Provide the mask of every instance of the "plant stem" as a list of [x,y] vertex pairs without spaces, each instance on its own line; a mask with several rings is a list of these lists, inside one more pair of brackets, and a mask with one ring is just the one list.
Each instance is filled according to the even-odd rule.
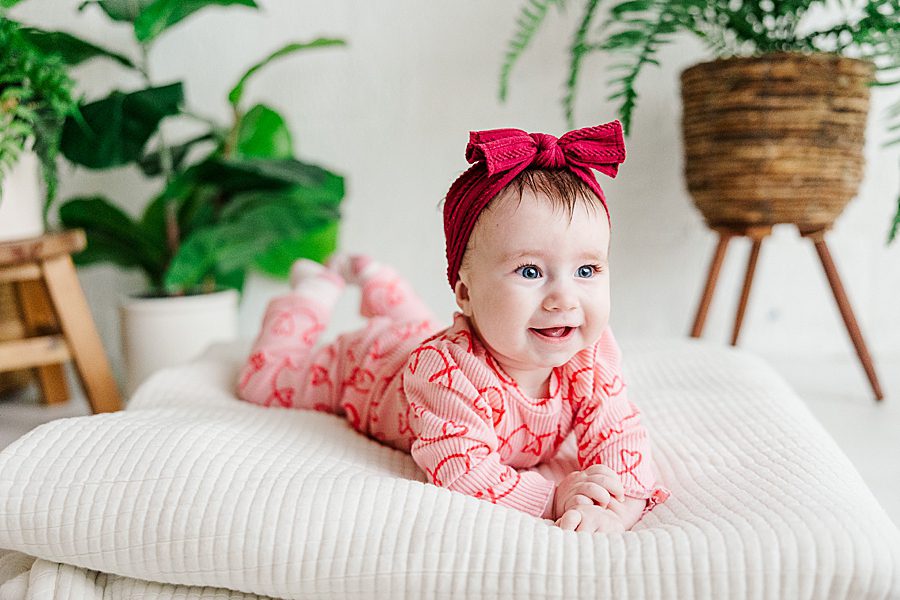
[[223,145],[223,157],[228,158],[231,156],[236,148],[238,139],[238,132],[242,116],[242,115],[236,105],[233,109],[233,125],[227,136]]
[[[174,257],[180,245],[180,235],[177,211],[177,204],[175,199],[170,198],[166,201],[164,213],[167,245],[170,257]],[[161,122],[158,133],[159,141],[160,163],[162,173],[167,183],[171,181],[174,170],[171,150],[166,141]],[[141,43],[140,47],[141,51],[141,63],[139,69],[143,76],[147,85],[153,86],[149,71],[149,44]]]

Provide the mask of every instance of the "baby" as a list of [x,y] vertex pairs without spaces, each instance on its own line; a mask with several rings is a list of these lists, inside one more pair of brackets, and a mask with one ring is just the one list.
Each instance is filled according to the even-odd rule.
[[[441,329],[429,310],[395,271],[364,256],[334,256],[326,266],[302,259],[292,267],[292,293],[273,299],[267,308],[261,332],[238,379],[240,398],[261,405],[319,410],[344,416],[354,429],[386,445],[408,452],[433,484],[555,521],[562,529],[591,532],[615,532],[630,529],[645,512],[668,497],[668,491],[656,485],[649,440],[636,407],[627,399],[618,346],[609,327],[609,218],[604,196],[591,168],[613,177],[625,156],[621,125],[617,122],[573,131],[559,138],[512,129],[472,132],[466,155],[472,166],[452,184],[443,207],[449,280],[459,308],[449,328]],[[334,343],[313,349],[346,282],[362,286],[361,314],[368,319],[364,329],[339,336]],[[553,457],[566,437],[574,430],[580,467],[557,484],[529,469]]]

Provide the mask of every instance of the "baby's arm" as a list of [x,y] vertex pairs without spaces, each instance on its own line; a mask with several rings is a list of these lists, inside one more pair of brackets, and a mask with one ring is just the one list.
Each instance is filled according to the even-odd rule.
[[555,483],[532,471],[520,471],[501,463],[498,438],[494,428],[491,408],[467,373],[478,369],[477,360],[457,345],[438,340],[423,345],[412,354],[403,374],[403,385],[410,406],[408,423],[416,438],[411,448],[411,455],[433,484],[494,503],[508,506],[539,517],[551,518]]
[[585,399],[576,407],[573,420],[578,446],[578,460],[583,469],[595,464],[607,465],[620,477],[626,497],[624,505],[611,505],[617,514],[626,521],[628,528],[638,521],[643,513],[668,496],[668,492],[656,486],[656,474],[652,465],[651,444],[646,430],[641,423],[641,413],[628,399],[625,385],[620,366],[621,354],[611,332],[608,328],[598,344],[594,373],[594,392],[591,398]]

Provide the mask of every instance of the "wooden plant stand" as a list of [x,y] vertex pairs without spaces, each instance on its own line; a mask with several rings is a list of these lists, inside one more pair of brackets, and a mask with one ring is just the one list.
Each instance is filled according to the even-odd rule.
[[[731,344],[736,345],[739,337],[761,247],[764,239],[771,234],[772,225],[757,226],[713,227],[719,237],[718,243],[712,259],[703,293],[697,311],[690,336],[696,338],[701,336],[724,257],[730,240],[735,237],[749,237],[752,244],[732,333]],[[854,346],[876,397],[880,401],[884,397],[869,353],[825,240],[826,227],[805,228],[798,225],[801,235],[812,241],[822,264],[840,312]]]
[[45,402],[49,404],[67,401],[68,393],[62,363],[72,359],[93,413],[118,411],[122,408],[122,401],[80,284],[70,255],[83,249],[87,239],[80,229],[47,234],[38,238],[0,243],[0,282],[12,282],[15,288],[19,309],[28,337],[23,339],[0,342],[0,371],[34,368]]

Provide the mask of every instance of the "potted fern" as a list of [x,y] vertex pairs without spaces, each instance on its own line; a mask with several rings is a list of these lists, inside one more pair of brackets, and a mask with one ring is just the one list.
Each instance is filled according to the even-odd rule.
[[[686,180],[694,199],[710,226],[793,222],[808,228],[825,227],[833,221],[856,192],[862,175],[862,152],[870,85],[896,85],[900,59],[900,7],[896,0],[873,0],[841,4],[837,20],[826,28],[812,28],[809,16],[813,9],[835,9],[835,3],[819,0],[765,1],[631,0],[614,4],[603,22],[597,25],[600,0],[588,0],[570,46],[570,64],[562,106],[571,124],[582,60],[592,52],[604,52],[614,57],[611,100],[620,101],[619,115],[627,134],[637,102],[635,82],[646,66],[658,64],[659,52],[681,31],[697,36],[716,58],[686,70],[682,75]],[[557,0],[529,0],[521,13],[500,74],[500,97],[506,98],[511,70]],[[900,128],[900,102],[891,108],[892,130]],[[891,233],[893,238],[900,215],[900,206]]]
[[[18,24],[5,18],[0,12],[0,183],[0,240],[22,239],[41,235],[45,228],[46,207],[55,195],[56,185],[56,160],[63,123],[66,117],[74,113],[77,105],[72,93],[73,83],[67,74],[65,66],[57,57],[45,55],[29,44]],[[40,174],[42,172],[45,189],[41,189]]]
[[[156,369],[188,360],[211,342],[233,339],[237,332],[237,305],[247,272],[252,269],[284,279],[297,256],[324,260],[335,248],[340,204],[344,194],[342,177],[324,168],[299,160],[294,154],[292,135],[279,111],[265,104],[246,105],[243,93],[255,75],[273,62],[302,51],[344,45],[342,40],[325,38],[287,44],[250,66],[227,94],[232,118],[223,125],[186,106],[182,81],[155,82],[147,56],[158,37],[189,15],[208,6],[237,4],[247,9],[258,8],[253,0],[199,0],[186,4],[169,0],[101,0],[82,4],[79,10],[101,9],[110,19],[131,24],[136,50],[130,58],[64,33],[30,29],[31,44],[68,62],[103,58],[139,75],[145,87],[131,91],[114,91],[106,97],[81,102],[78,119],[68,118],[62,129],[61,152],[70,162],[93,170],[133,165],[161,185],[138,218],[131,218],[114,200],[98,195],[65,199],[59,208],[59,218],[64,227],[84,229],[88,247],[74,259],[78,265],[109,263],[145,273],[148,289],[124,300],[120,311],[128,393],[132,392],[145,377]],[[161,126],[162,121],[178,119],[200,128],[186,139],[172,140]]]

